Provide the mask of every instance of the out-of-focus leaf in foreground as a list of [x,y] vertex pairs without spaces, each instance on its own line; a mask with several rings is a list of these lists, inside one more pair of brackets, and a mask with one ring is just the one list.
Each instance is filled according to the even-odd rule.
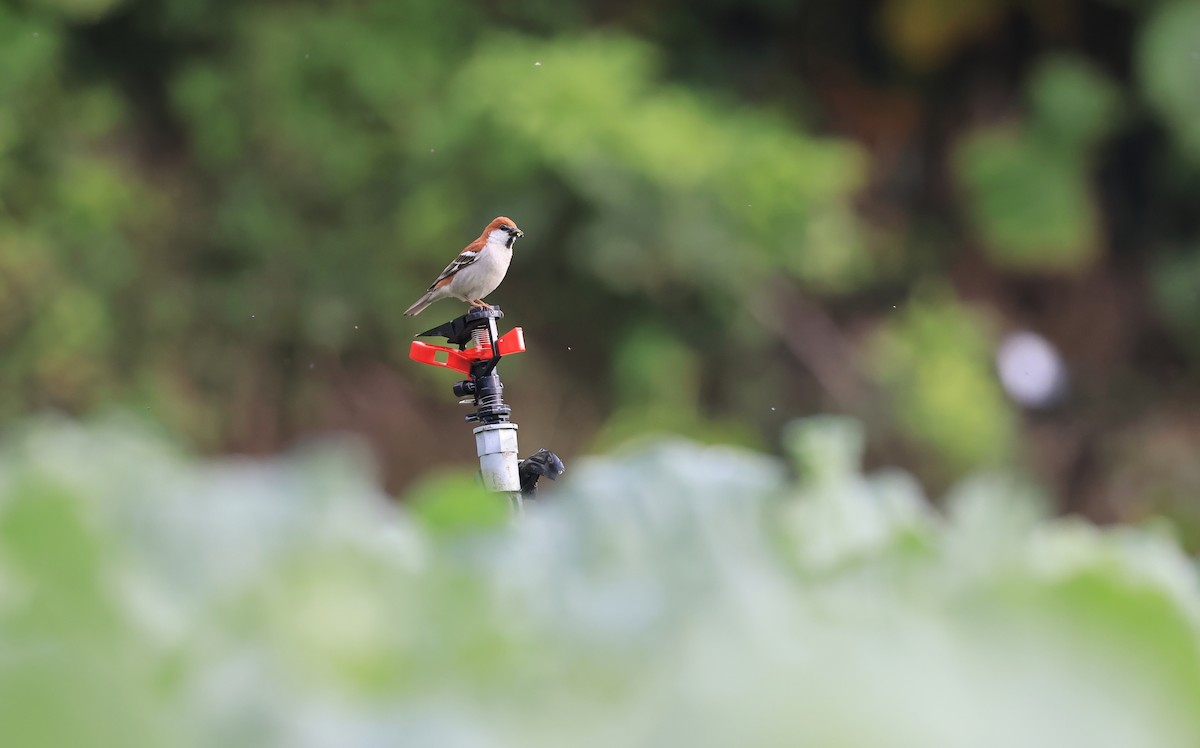
[[[540,746],[689,745],[975,746],[1052,745],[1190,747],[1200,743],[1200,600],[1195,569],[1170,540],[1143,530],[1102,531],[1080,523],[1045,520],[1030,492],[1003,476],[977,475],[952,492],[944,514],[934,512],[908,475],[858,473],[861,434],[852,422],[819,419],[798,423],[789,433],[800,479],[791,483],[785,464],[748,452],[671,441],[572,466],[569,481],[517,522],[452,533],[396,510],[377,489],[368,463],[347,447],[310,449],[279,461],[197,463],[126,424],[35,423],[9,436],[0,451],[0,744],[22,746]],[[449,482],[458,502],[465,487]]]

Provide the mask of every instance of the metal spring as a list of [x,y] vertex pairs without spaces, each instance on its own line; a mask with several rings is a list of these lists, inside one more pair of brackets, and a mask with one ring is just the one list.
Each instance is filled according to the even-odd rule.
[[[493,350],[490,327],[480,327],[473,330],[472,335],[474,347],[491,354]],[[503,404],[502,394],[498,389],[497,391],[484,394],[476,394],[475,404],[481,408]]]
[[478,349],[482,349],[491,350],[491,345],[489,329],[485,327],[480,327],[473,330],[472,335],[474,347]]

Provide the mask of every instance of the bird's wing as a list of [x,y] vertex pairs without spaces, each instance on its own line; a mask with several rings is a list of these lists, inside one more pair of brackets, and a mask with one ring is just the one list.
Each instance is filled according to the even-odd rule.
[[469,245],[448,265],[431,285],[428,290],[432,290],[450,279],[456,273],[463,268],[475,263],[479,258],[485,247],[485,242],[477,240]]

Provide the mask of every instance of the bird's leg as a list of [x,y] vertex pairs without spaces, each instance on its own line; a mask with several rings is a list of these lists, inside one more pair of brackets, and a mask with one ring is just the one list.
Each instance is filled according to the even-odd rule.
[[490,311],[494,308],[489,304],[488,304],[481,299],[477,300],[477,301],[481,308]]
[[467,299],[469,305],[472,309],[476,309],[483,308],[484,305],[478,300]]

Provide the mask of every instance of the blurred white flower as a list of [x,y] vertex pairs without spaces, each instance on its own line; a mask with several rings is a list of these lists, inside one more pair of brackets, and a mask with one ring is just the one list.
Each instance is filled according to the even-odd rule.
[[1068,381],[1066,369],[1056,348],[1042,336],[1029,331],[1021,331],[1009,335],[1001,343],[996,354],[996,367],[1002,385],[1008,395],[1020,405],[1030,408],[1044,408],[1056,404],[1066,394]]

